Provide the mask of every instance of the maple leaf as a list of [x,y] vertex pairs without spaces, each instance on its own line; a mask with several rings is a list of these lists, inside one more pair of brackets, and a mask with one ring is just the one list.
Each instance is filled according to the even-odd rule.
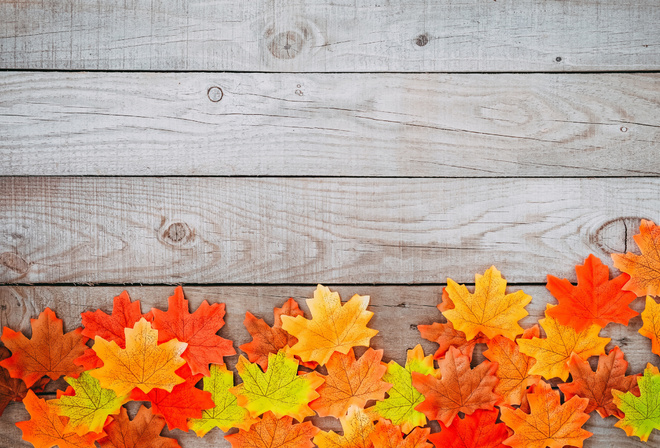
[[139,389],[134,389],[130,396],[133,401],[148,401],[152,402],[151,412],[164,418],[170,430],[176,428],[188,432],[188,418],[200,418],[204,409],[214,408],[215,404],[212,399],[211,393],[203,391],[195,387],[196,383],[204,376],[200,374],[192,375],[189,364],[185,364],[175,372],[186,381],[175,386],[171,392],[157,388],[152,389],[149,393],[145,393]]
[[134,388],[138,388],[146,393],[155,388],[160,388],[171,392],[174,386],[185,381],[174,372],[184,364],[185,360],[180,357],[188,344],[174,340],[158,345],[158,332],[154,330],[146,319],[142,318],[134,327],[125,329],[126,349],[121,349],[115,341],[109,342],[99,336],[95,338],[94,350],[104,363],[103,367],[90,371],[91,375],[99,380],[102,387],[113,390],[119,395],[126,395]]
[[56,414],[44,399],[38,398],[31,389],[27,393],[23,401],[26,409],[30,415],[30,420],[16,423],[16,425],[23,433],[23,440],[31,443],[37,448],[50,448],[56,446],[60,448],[95,448],[95,441],[100,435],[95,433],[87,433],[81,436],[76,433],[66,422],[67,419]]
[[467,415],[462,419],[455,419],[451,426],[447,427],[440,421],[441,432],[430,434],[429,439],[436,447],[449,448],[507,448],[502,442],[509,437],[507,426],[502,423],[496,423],[498,416],[498,411],[496,410],[477,410],[473,414]]
[[58,415],[69,418],[69,424],[79,436],[91,432],[100,433],[108,417],[120,412],[121,405],[127,401],[127,396],[118,396],[114,391],[102,388],[98,380],[85,371],[77,378],[65,377],[65,381],[71,386],[73,395],[66,394],[48,403]]
[[230,390],[234,384],[233,372],[228,371],[225,365],[215,365],[211,365],[210,376],[203,379],[204,391],[209,392],[214,403],[214,407],[204,410],[200,418],[194,418],[190,420],[189,427],[201,438],[212,429],[216,427],[220,428],[223,432],[227,432],[232,427],[248,430],[253,423],[258,421],[250,417],[249,411],[242,407],[238,406],[236,396],[231,393]]
[[470,369],[470,359],[452,346],[447,353],[446,357],[439,362],[440,378],[432,375],[423,375],[416,372],[411,373],[413,386],[423,394],[425,398],[415,409],[425,414],[429,420],[439,420],[448,427],[456,415],[460,412],[471,414],[478,409],[492,409],[499,397],[493,392],[493,388],[497,385],[498,379],[495,375],[497,364],[485,361],[473,369]]
[[370,348],[356,361],[352,348],[346,355],[336,352],[331,357],[326,366],[328,374],[324,376],[325,383],[321,385],[317,391],[321,396],[309,404],[320,416],[332,416],[339,418],[346,414],[349,407],[354,404],[363,409],[368,400],[383,400],[385,393],[393,386],[381,380],[387,370],[387,366],[381,363],[383,351]]
[[632,253],[620,254],[611,254],[615,267],[631,277],[622,289],[634,292],[637,296],[652,295],[660,295],[660,226],[656,226],[652,221],[642,219],[640,226],[640,233],[633,237],[642,254],[638,255]]
[[370,439],[374,448],[432,448],[432,446],[428,441],[428,437],[430,432],[430,428],[415,428],[404,440],[400,427],[391,423],[386,420],[379,420],[375,427],[374,431],[370,433]]
[[448,310],[456,308],[455,307],[455,306],[449,295],[449,294],[446,289],[446,287],[443,287],[442,292],[442,298],[441,303],[437,305],[438,310],[442,313],[443,313]]
[[370,437],[375,428],[369,416],[357,406],[353,405],[349,409],[346,415],[340,418],[340,422],[343,430],[343,435],[339,435],[332,431],[327,432],[321,431],[313,439],[314,443],[320,448],[372,448],[373,444]]
[[[11,378],[9,372],[4,367],[0,367],[0,416],[2,415],[8,404],[12,401],[22,401],[28,390],[23,380],[19,378]],[[0,346],[0,360],[8,359],[11,355],[10,351],[6,348]]]
[[632,392],[625,392],[614,390],[612,392],[616,406],[626,415],[614,425],[625,431],[628,436],[637,436],[643,441],[647,441],[653,429],[660,429],[660,373],[657,367],[653,366],[649,363],[644,371],[643,376],[638,378],[639,396],[635,396]]
[[563,325],[571,326],[577,331],[581,331],[593,324],[603,328],[610,322],[620,323],[627,326],[629,319],[637,315],[637,312],[629,308],[629,304],[637,298],[635,294],[621,289],[629,278],[625,273],[609,281],[609,269],[595,255],[589,255],[583,265],[576,265],[577,286],[573,286],[569,280],[548,275],[547,288],[560,303],[548,311],[548,315],[556,319]]
[[559,392],[553,390],[547,383],[541,382],[535,386],[535,392],[528,394],[530,413],[526,413],[519,409],[502,408],[501,420],[514,431],[513,435],[505,440],[502,444],[516,448],[561,448],[568,445],[579,447],[583,447],[583,441],[593,434],[581,428],[590,416],[584,412],[589,400],[575,396],[561,405]]
[[589,399],[589,403],[584,412],[589,413],[595,410],[604,418],[614,415],[621,419],[624,415],[616,406],[613,401],[612,391],[616,390],[625,392],[630,391],[639,395],[637,384],[637,375],[627,376],[625,375],[628,364],[624,359],[624,353],[616,346],[608,355],[600,355],[596,372],[593,372],[589,363],[573,353],[569,362],[569,367],[571,374],[572,382],[559,384],[559,388],[564,394],[566,399],[576,396]]
[[163,343],[174,339],[189,344],[182,356],[189,364],[193,374],[209,375],[209,364],[224,364],[224,356],[230,356],[236,354],[232,341],[222,338],[216,334],[224,324],[225,304],[216,304],[210,305],[205,299],[193,314],[189,313],[189,303],[184,297],[183,290],[180,285],[168,300],[168,311],[164,312],[157,309],[151,309],[154,317],[153,326],[158,332],[158,342]]
[[425,425],[427,421],[426,416],[414,408],[424,401],[424,397],[412,384],[412,371],[423,375],[432,374],[437,374],[433,364],[433,355],[425,356],[421,345],[417,345],[414,349],[408,350],[405,368],[394,361],[390,361],[387,365],[387,371],[383,377],[384,381],[394,386],[388,391],[388,397],[376,403],[370,410],[378,416],[389,420],[396,425],[400,425],[403,432],[407,434],[415,427]]
[[324,365],[335,351],[345,354],[354,346],[369,346],[370,339],[379,332],[365,327],[374,313],[366,311],[369,301],[369,296],[360,296],[356,294],[342,306],[339,294],[335,292],[331,292],[329,288],[319,285],[314,293],[314,298],[306,301],[312,316],[311,321],[299,315],[295,317],[282,315],[282,328],[293,336],[297,338],[298,342],[290,348],[289,352],[300,357],[305,362],[314,361]]
[[579,332],[577,332],[574,328],[560,324],[556,319],[549,316],[548,312],[553,306],[547,305],[545,318],[539,321],[547,336],[545,339],[535,337],[531,339],[517,339],[520,352],[535,358],[536,362],[528,372],[533,375],[541,375],[546,379],[558,377],[565,381],[569,374],[568,362],[573,351],[582,358],[587,359],[591,356],[605,354],[604,349],[611,339],[599,337],[600,328],[594,324]]
[[[498,364],[495,375],[498,377],[499,381],[494,390],[496,394],[501,396],[500,404],[511,406],[520,404],[522,397],[528,386],[537,382],[541,377],[537,375],[529,375],[530,368],[535,364],[535,359],[520,352],[517,344],[504,336],[497,336],[488,342],[488,349],[483,354],[487,359]],[[534,325],[531,329],[525,330],[521,338],[524,339],[529,339],[540,336],[540,331],[538,325]]]
[[44,376],[48,376],[51,380],[55,380],[64,375],[77,376],[83,371],[82,367],[75,365],[73,361],[85,351],[87,338],[83,336],[80,327],[64,335],[62,320],[57,318],[54,312],[47,307],[36,319],[30,319],[32,330],[32,336],[30,340],[22,334],[5,327],[1,339],[8,349],[12,352],[12,356],[0,361],[0,365],[8,370],[12,378],[21,378],[25,383],[27,387],[31,387]]
[[444,311],[444,315],[453,325],[455,329],[464,332],[468,340],[473,340],[480,331],[488,338],[492,338],[498,335],[502,335],[512,340],[524,331],[517,322],[528,314],[524,307],[531,302],[531,297],[521,290],[511,294],[505,294],[506,282],[496,267],[492,266],[484,274],[475,276],[475,293],[471,295],[465,285],[460,285],[448,278],[446,290],[455,308]]
[[643,325],[638,332],[652,341],[652,352],[660,356],[660,304],[657,304],[652,297],[647,295],[645,309],[641,314]]
[[439,323],[435,322],[430,325],[418,325],[417,327],[422,337],[428,340],[439,344],[439,347],[435,353],[433,358],[438,359],[444,357],[448,349],[453,346],[467,356],[472,358],[473,351],[477,343],[486,342],[488,340],[481,332],[473,339],[468,341],[465,334],[461,331],[454,329],[452,322],[444,323]]
[[247,409],[255,417],[268,411],[272,412],[278,419],[286,415],[301,421],[308,416],[314,415],[314,411],[309,407],[309,402],[319,397],[316,389],[323,383],[323,379],[319,374],[314,372],[298,375],[298,362],[284,350],[280,350],[277,354],[269,354],[268,368],[264,373],[257,364],[251,363],[241,355],[236,367],[243,382],[229,390],[236,396],[238,405]]
[[230,442],[233,448],[311,448],[314,446],[311,440],[319,431],[311,422],[307,422],[296,424],[292,424],[292,418],[287,416],[277,419],[272,412],[266,412],[261,419],[248,430],[241,429],[238,433],[225,436],[226,440]]
[[126,409],[122,408],[120,414],[114,418],[112,422],[105,428],[106,437],[98,441],[101,448],[181,448],[175,439],[159,436],[165,424],[164,418],[152,414],[148,408],[141,406],[133,420],[129,419]]

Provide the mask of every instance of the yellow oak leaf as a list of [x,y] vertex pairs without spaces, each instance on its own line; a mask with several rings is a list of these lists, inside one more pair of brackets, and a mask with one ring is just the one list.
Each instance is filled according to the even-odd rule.
[[340,422],[343,430],[344,435],[339,435],[332,431],[327,432],[321,431],[314,437],[313,442],[320,448],[372,448],[373,444],[370,437],[371,433],[376,429],[370,416],[356,405],[352,405],[344,417],[340,418]]
[[373,314],[366,310],[370,300],[369,296],[354,295],[351,299],[342,306],[339,294],[319,284],[313,298],[306,301],[312,316],[311,320],[307,319],[302,316],[290,317],[285,315],[281,316],[283,329],[299,341],[288,351],[293,355],[298,355],[304,362],[315,361],[324,366],[335,351],[346,355],[353,346],[369,346],[370,339],[379,332],[366,326]]
[[641,315],[643,321],[643,325],[638,332],[652,341],[652,352],[660,356],[660,304],[657,304],[651,296],[647,296],[645,308]]
[[446,291],[455,308],[443,311],[444,316],[452,323],[454,328],[465,333],[468,341],[476,337],[480,331],[490,338],[501,335],[513,340],[524,331],[517,322],[528,314],[524,307],[531,302],[531,297],[521,290],[510,294],[505,293],[507,283],[495,267],[491,266],[484,274],[475,276],[475,291],[472,295],[465,285],[460,285],[448,278]]
[[90,371],[90,375],[99,380],[102,388],[113,390],[119,397],[128,394],[132,389],[138,388],[146,394],[154,388],[164,389],[170,393],[176,385],[185,382],[184,378],[177,375],[175,371],[187,362],[180,355],[187,349],[187,344],[174,339],[158,345],[158,333],[145,318],[141,318],[134,327],[125,329],[126,348],[122,349],[115,341],[109,342],[99,336],[95,338],[94,350],[103,363],[103,367]]

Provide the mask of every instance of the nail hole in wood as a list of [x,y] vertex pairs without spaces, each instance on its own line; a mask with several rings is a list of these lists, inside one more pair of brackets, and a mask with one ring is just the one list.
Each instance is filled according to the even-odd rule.
[[420,47],[422,47],[428,44],[429,40],[429,38],[427,34],[420,34],[415,40],[416,45]]
[[207,95],[211,102],[218,102],[222,100],[224,95],[223,91],[220,87],[216,86],[215,86],[208,88]]

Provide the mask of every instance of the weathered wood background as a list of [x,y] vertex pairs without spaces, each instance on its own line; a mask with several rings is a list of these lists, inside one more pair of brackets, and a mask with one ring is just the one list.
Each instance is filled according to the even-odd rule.
[[[442,318],[435,308],[447,277],[471,284],[474,274],[495,263],[515,289],[523,289],[534,297],[524,324],[531,325],[553,299],[544,287],[546,273],[575,280],[574,266],[592,252],[611,266],[610,253],[636,249],[632,239],[641,218],[660,220],[660,4],[654,0],[483,0],[219,1],[130,0],[125,2],[8,0],[0,2],[0,278],[0,324],[28,331],[30,318],[49,305],[72,327],[80,324],[80,312],[100,307],[110,311],[113,296],[125,289],[145,307],[165,307],[173,284],[184,284],[186,295],[195,306],[204,299],[227,302],[227,324],[221,333],[241,344],[249,338],[241,323],[247,309],[271,321],[273,308],[289,297],[310,298],[317,281],[331,286],[347,297],[354,293],[372,295],[373,327],[382,331],[372,342],[390,359],[404,361],[405,351],[420,342],[429,351],[436,345],[422,340],[415,326]],[[610,326],[603,332],[625,351],[632,372],[639,372],[647,362],[659,363],[649,341],[637,333],[642,321],[637,316],[628,327]],[[586,426],[594,434],[585,447],[632,447],[645,445],[594,414]],[[13,404],[0,419],[0,447],[27,447],[14,423],[27,417],[21,404]],[[218,429],[201,439],[177,430],[170,434],[187,447],[228,446]],[[338,427],[330,418],[319,420],[327,428]],[[648,446],[660,443],[660,435],[652,434]]]

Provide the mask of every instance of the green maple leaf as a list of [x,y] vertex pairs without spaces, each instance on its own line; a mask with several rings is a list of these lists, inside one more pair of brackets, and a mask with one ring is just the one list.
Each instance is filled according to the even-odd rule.
[[645,370],[643,376],[638,378],[638,384],[641,396],[637,397],[629,391],[625,393],[617,390],[612,390],[614,402],[620,410],[624,412],[625,416],[614,425],[625,431],[628,436],[637,436],[643,441],[647,441],[653,429],[660,429],[660,373],[657,367],[648,364]]

